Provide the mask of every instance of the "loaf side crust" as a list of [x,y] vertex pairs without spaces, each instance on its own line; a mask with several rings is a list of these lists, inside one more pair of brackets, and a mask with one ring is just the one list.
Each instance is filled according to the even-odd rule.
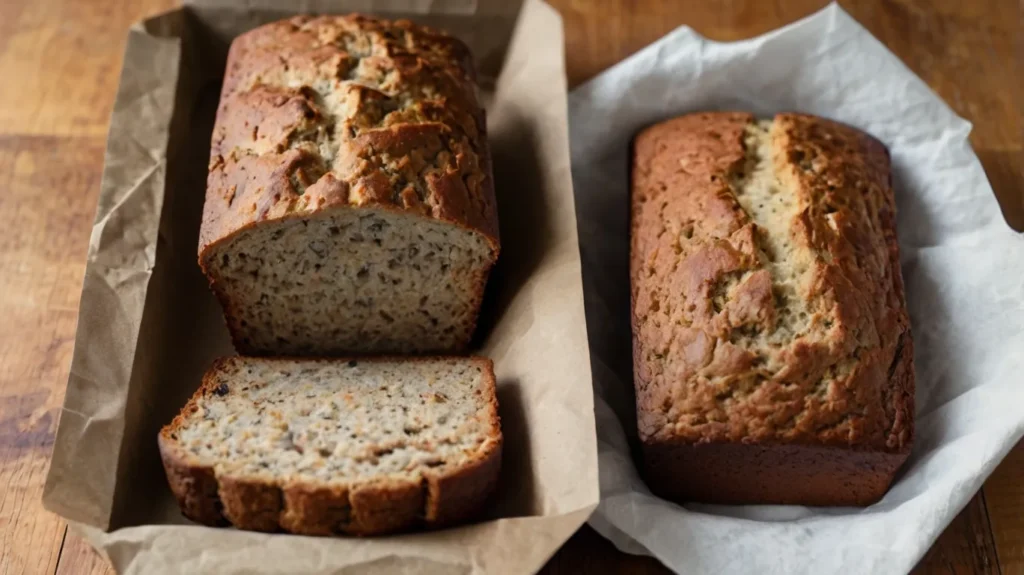
[[896,473],[906,458],[906,454],[793,444],[698,443],[653,444],[644,445],[644,477],[651,490],[663,498],[675,501],[697,501],[705,503],[738,505],[759,504],[822,506],[866,506],[877,502],[888,490]]
[[[465,465],[445,472],[425,471],[421,482],[384,478],[348,484],[330,485],[293,480],[282,485],[256,478],[230,475],[218,476],[212,467],[201,465],[170,437],[185,423],[185,415],[196,410],[198,398],[215,392],[216,384],[212,375],[226,358],[217,360],[204,377],[203,383],[174,420],[162,429],[158,437],[158,444],[170,487],[184,515],[195,522],[212,526],[233,525],[240,529],[268,532],[282,531],[308,535],[330,535],[343,534],[365,536],[399,532],[420,527],[433,529],[469,520],[478,515],[496,487],[500,469],[503,443],[498,413],[492,360],[476,356],[474,360],[485,366],[485,394],[490,397],[492,432],[485,451]],[[439,357],[383,357],[358,359],[362,361],[431,361]],[[346,361],[347,357],[322,361]]]
[[[785,473],[787,449],[809,448],[814,458],[867,458],[859,473],[875,476],[868,487],[857,490],[856,502],[880,498],[910,449],[913,436],[913,353],[895,230],[895,207],[888,153],[879,141],[846,125],[803,114],[778,114],[769,130],[770,158],[751,145],[752,114],[721,112],[689,115],[659,123],[638,134],[634,142],[631,208],[631,290],[634,364],[639,434],[645,446],[649,481],[674,498],[709,476],[727,477],[738,469],[753,481],[760,473]],[[754,174],[770,167],[778,177],[773,187],[792,194],[774,203],[778,191],[755,196]],[[846,499],[808,496],[807,504],[842,504]],[[761,502],[793,502],[792,494],[761,495]],[[729,463],[720,453],[733,453],[733,471],[706,467]],[[792,471],[784,483],[806,481],[807,474]],[[741,446],[763,455],[740,458]],[[706,500],[706,492],[695,488],[691,494]],[[696,477],[680,478],[687,465]]]

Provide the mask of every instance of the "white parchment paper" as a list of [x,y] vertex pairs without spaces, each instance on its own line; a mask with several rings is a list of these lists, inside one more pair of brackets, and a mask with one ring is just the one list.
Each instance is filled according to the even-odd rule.
[[[1024,239],[1005,225],[983,169],[967,140],[971,127],[859,24],[834,4],[813,16],[764,36],[738,43],[712,43],[684,26],[570,94],[571,146],[596,397],[602,500],[590,524],[624,551],[651,554],[676,571],[686,573],[904,573],[911,569],[1024,432]],[[890,148],[894,168],[901,259],[915,344],[917,433],[913,453],[890,492],[882,501],[866,509],[768,506],[675,505],[652,496],[637,474],[629,449],[636,436],[630,356],[628,265],[628,173],[630,140],[638,130],[660,120],[690,112],[718,109],[748,110],[765,116],[780,111],[800,111],[837,119],[873,134]]]

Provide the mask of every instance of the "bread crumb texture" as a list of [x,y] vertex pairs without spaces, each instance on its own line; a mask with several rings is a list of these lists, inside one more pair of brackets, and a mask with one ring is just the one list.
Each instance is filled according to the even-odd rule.
[[332,354],[348,352],[437,352],[462,350],[472,334],[486,278],[498,252],[498,228],[484,116],[476,97],[474,71],[467,47],[441,32],[409,23],[352,15],[293,18],[263,26],[237,38],[232,44],[212,141],[207,193],[200,236],[200,261],[225,309],[237,348],[244,353]]
[[341,362],[248,360],[238,358],[225,363],[213,371],[181,417],[166,433],[193,465],[213,468],[217,476],[238,475],[280,485],[301,482],[323,486],[348,485],[391,478],[418,480],[426,469],[442,474],[486,455],[494,446],[498,432],[493,387],[483,364],[464,360],[377,361],[355,360]]
[[887,150],[873,138],[844,125],[805,115],[784,113],[763,122],[746,113],[693,114],[657,124],[638,135],[634,145],[631,264],[635,371],[640,435],[645,441],[802,443],[898,452],[909,449],[912,433],[913,391],[912,352],[894,226],[895,211]]

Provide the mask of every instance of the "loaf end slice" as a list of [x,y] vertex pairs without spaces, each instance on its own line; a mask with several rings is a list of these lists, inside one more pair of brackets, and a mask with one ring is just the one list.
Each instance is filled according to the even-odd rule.
[[169,484],[185,516],[205,525],[233,525],[241,529],[320,535],[342,534],[373,535],[424,527],[431,528],[465,521],[478,514],[495,487],[500,467],[502,443],[492,362],[483,358],[451,358],[303,360],[232,357],[218,360],[206,374],[203,383],[178,416],[160,432],[158,441]]

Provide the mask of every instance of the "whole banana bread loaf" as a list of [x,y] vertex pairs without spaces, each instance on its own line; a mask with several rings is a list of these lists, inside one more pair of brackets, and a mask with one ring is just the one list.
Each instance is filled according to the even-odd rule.
[[828,120],[801,114],[780,114],[766,121],[745,113],[702,113],[669,120],[645,129],[635,138],[632,175],[631,256],[633,348],[639,434],[643,446],[646,478],[653,491],[675,501],[825,505],[868,505],[883,496],[911,449],[914,415],[913,349],[898,254],[889,154],[882,144],[862,132]]
[[293,18],[263,26],[238,37],[231,46],[212,142],[207,191],[199,243],[199,261],[223,307],[237,350],[247,354],[321,355],[354,352],[451,352],[463,349],[472,335],[486,280],[499,251],[498,226],[484,115],[475,95],[475,75],[468,48],[452,36],[410,23],[352,15]]

